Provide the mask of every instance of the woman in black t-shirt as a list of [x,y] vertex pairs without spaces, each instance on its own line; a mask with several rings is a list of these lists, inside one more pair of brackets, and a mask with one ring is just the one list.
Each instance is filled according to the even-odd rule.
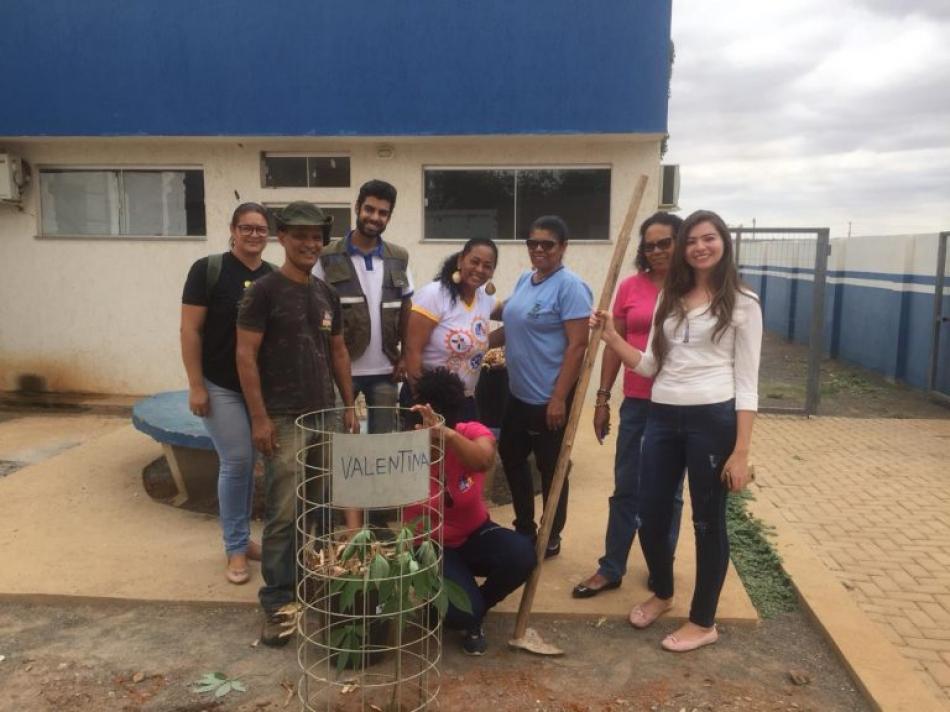
[[268,237],[268,210],[257,203],[243,203],[234,211],[230,226],[230,250],[222,255],[218,254],[199,259],[191,267],[183,290],[181,320],[181,350],[189,385],[189,409],[202,419],[219,456],[218,501],[227,562],[226,577],[231,583],[242,584],[249,580],[247,559],[260,560],[260,545],[250,540],[249,524],[253,491],[254,452],[248,415],[240,387],[235,360],[237,308],[246,286],[272,271],[272,266],[261,259]]

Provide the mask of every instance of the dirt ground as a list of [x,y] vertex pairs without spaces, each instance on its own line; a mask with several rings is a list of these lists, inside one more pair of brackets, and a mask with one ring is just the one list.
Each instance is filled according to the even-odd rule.
[[[484,658],[464,657],[452,632],[446,633],[438,709],[507,711],[736,710],[869,710],[836,655],[802,611],[794,611],[752,626],[727,626],[718,645],[683,657],[661,651],[657,643],[676,623],[662,620],[651,631],[634,631],[621,620],[532,620],[546,638],[568,651],[563,658],[537,658],[504,646],[514,624],[511,616],[491,614],[485,624],[491,647]],[[259,629],[259,613],[251,608],[111,602],[25,602],[19,599],[0,604],[0,711],[120,711],[198,712],[202,710],[277,710],[298,708],[287,692],[295,686],[300,673],[294,649],[272,650],[253,645]],[[821,414],[855,417],[948,418],[950,410],[929,400],[925,394],[893,383],[861,369],[826,361],[823,366]],[[763,361],[761,394],[764,404],[791,405],[804,393],[805,349],[770,338]],[[192,691],[193,683],[205,674],[218,671],[246,683],[247,693],[233,692],[220,699]],[[50,412],[0,410],[0,421]],[[624,595],[622,590],[601,595]]]
[[[877,373],[836,360],[824,359],[821,365],[819,415],[861,418],[950,418],[950,408],[933,401],[923,391],[889,381]],[[760,407],[802,407],[804,403],[807,366],[807,346],[789,343],[774,334],[766,334],[764,341],[759,383]]]
[[[725,627],[719,645],[683,657],[661,651],[657,642],[676,625],[662,620],[650,631],[635,631],[621,621],[540,619],[533,622],[549,640],[567,650],[562,658],[541,658],[508,649],[504,644],[514,625],[512,616],[489,615],[486,628],[490,646],[484,658],[463,656],[454,633],[446,632],[438,710],[459,711],[491,709],[495,712],[665,710],[869,710],[831,650],[799,611],[752,626]],[[297,709],[296,699],[284,705],[300,674],[294,648],[251,647],[258,633],[259,614],[251,608],[107,602],[46,604],[5,601],[0,610],[0,711],[103,712],[140,710],[154,712],[243,711]],[[206,673],[219,671],[244,682],[247,693],[232,692],[219,700],[192,691],[193,683]],[[792,671],[806,684],[794,684]],[[603,595],[624,595],[622,590]]]

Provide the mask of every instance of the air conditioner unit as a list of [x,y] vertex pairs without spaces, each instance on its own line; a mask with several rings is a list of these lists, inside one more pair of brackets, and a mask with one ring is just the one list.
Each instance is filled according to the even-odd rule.
[[675,210],[679,209],[678,201],[680,180],[679,165],[676,164],[661,165],[660,176],[660,191],[659,208],[667,210]]
[[0,200],[16,202],[20,200],[21,194],[20,190],[24,182],[24,177],[22,163],[19,158],[10,154],[0,153]]

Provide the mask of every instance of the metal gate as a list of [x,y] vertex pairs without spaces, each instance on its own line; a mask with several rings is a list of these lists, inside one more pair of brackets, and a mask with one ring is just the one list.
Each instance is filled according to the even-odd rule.
[[[947,275],[948,239],[950,232],[940,232],[938,239],[938,245],[933,312],[932,336],[928,377],[928,391],[932,398],[950,406],[950,394],[943,389],[950,390],[950,374],[946,374],[941,381],[942,370],[947,368],[946,359],[940,360],[941,341],[950,339],[947,335],[945,327],[950,320],[950,315],[945,314],[944,305],[945,298],[944,289]],[[941,382],[947,385],[941,390]]]
[[741,277],[759,296],[762,307],[765,331],[760,372],[760,412],[813,415],[817,413],[820,396],[820,364],[824,354],[825,306],[828,258],[830,253],[830,232],[828,228],[737,228],[730,228],[734,236],[736,260]]

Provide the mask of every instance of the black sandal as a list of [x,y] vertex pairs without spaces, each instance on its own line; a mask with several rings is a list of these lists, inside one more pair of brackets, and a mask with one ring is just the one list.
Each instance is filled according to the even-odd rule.
[[593,597],[604,591],[617,589],[621,586],[622,578],[614,581],[609,581],[599,588],[592,588],[588,586],[583,582],[576,585],[572,592],[572,597],[580,599]]

